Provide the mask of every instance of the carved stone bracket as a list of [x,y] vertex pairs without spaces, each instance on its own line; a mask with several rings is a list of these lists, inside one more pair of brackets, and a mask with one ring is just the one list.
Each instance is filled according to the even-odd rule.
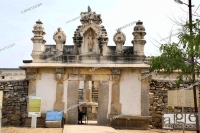
[[67,74],[63,74],[57,73],[55,75],[55,80],[58,82],[62,82],[68,79],[68,75]]
[[118,68],[113,68],[111,69],[112,73],[113,74],[120,74],[120,69]]
[[63,74],[64,72],[64,68],[56,68],[56,73],[59,73]]
[[29,80],[40,80],[41,78],[41,74],[38,74],[38,72],[37,68],[30,68],[26,70],[26,79]]
[[121,114],[121,103],[119,102],[120,100],[120,83],[119,85],[120,76],[118,75],[111,75],[111,80],[113,81],[112,85],[111,96],[111,110],[110,114],[113,115]]

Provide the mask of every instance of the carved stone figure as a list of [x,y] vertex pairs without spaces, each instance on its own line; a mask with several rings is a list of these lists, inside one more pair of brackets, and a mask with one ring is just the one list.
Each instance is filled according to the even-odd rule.
[[88,8],[88,12],[91,12],[91,9],[89,5]]
[[123,46],[126,40],[126,36],[122,33],[120,29],[118,29],[116,34],[114,35],[113,40],[115,42],[116,46],[116,51],[117,53],[121,53],[123,48]]
[[93,40],[94,38],[92,34],[92,31],[90,31],[88,38],[88,50],[91,51],[93,50],[94,41]]
[[63,32],[61,28],[58,28],[58,31],[54,33],[53,39],[55,40],[56,44],[56,49],[59,51],[63,51],[63,44],[65,44],[66,40],[66,36],[64,32]]

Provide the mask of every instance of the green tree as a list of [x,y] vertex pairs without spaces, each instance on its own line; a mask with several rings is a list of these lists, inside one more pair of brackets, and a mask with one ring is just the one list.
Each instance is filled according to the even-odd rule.
[[[200,62],[199,64],[200,58],[200,20],[196,19],[194,22],[190,23],[186,22],[186,24],[181,26],[181,32],[178,33],[178,37],[179,41],[178,43],[170,43],[162,44],[160,48],[161,55],[156,57],[151,57],[150,62],[150,72],[156,71],[159,75],[161,73],[164,74],[169,75],[173,73],[174,71],[178,71],[180,73],[177,77],[176,84],[178,88],[180,84],[182,84],[188,80],[192,83],[194,84],[196,81],[195,76],[199,76],[200,68]],[[196,89],[194,85],[193,87],[194,101],[195,112],[198,112],[197,104]],[[198,129],[199,121],[198,115],[196,115],[196,121],[197,133],[199,133]]]
[[[179,42],[177,43],[174,42],[170,44],[166,43],[161,45],[160,48],[161,55],[156,57],[151,57],[149,62],[150,64],[150,72],[156,71],[159,74],[163,74],[168,75],[173,73],[174,70],[179,71],[179,75],[177,78],[176,83],[177,87],[186,80],[188,80],[192,83],[196,82],[195,81],[195,77],[192,75],[198,75],[200,71],[200,62],[199,64],[200,56],[200,20],[196,19],[192,24],[187,23],[181,27],[181,31],[178,34],[178,36]],[[190,29],[192,26],[192,33],[190,33]],[[193,61],[192,59],[193,56]]]

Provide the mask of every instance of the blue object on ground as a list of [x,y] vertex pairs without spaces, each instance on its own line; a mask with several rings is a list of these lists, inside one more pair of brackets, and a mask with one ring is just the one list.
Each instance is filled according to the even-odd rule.
[[59,111],[55,110],[57,111],[53,110],[51,111],[47,111],[46,116],[46,121],[58,121],[62,120],[63,112],[64,111]]

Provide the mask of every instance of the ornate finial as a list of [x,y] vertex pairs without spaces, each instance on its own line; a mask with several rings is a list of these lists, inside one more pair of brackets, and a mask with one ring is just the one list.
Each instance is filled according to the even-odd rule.
[[119,27],[117,30],[117,33],[121,33],[121,29]]
[[56,44],[56,49],[59,51],[63,51],[63,44],[65,44],[66,40],[66,35],[65,34],[60,27],[56,30],[58,31],[54,33],[53,39],[55,40]]
[[38,24],[43,24],[40,20],[40,19],[37,21],[35,22]]
[[113,41],[116,43],[120,43],[119,42],[123,44],[124,44],[126,40],[126,37],[122,32],[120,28],[116,31],[118,32],[114,35]]
[[91,12],[91,9],[89,5],[88,8],[88,12]]

